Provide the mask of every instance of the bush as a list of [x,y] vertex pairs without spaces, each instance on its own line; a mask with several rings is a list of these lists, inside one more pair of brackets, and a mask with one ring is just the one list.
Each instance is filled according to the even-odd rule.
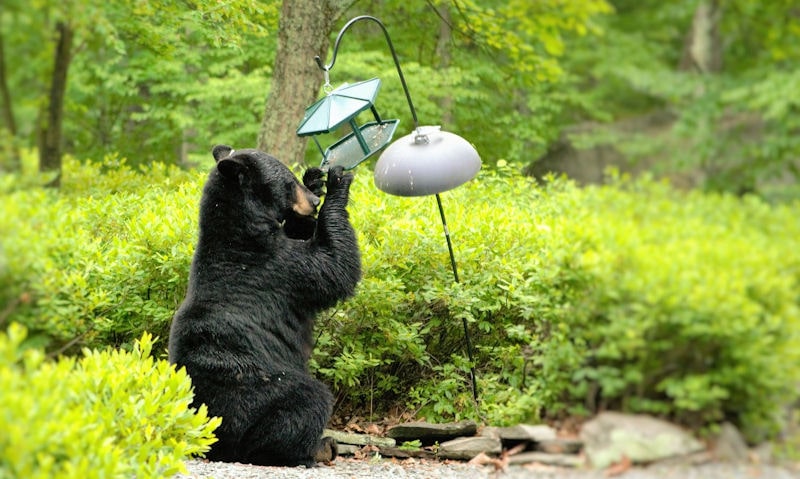
[[152,336],[144,335],[134,344],[132,352],[85,350],[81,358],[62,358],[55,362],[47,362],[41,350],[23,348],[26,332],[20,325],[12,324],[6,334],[0,334],[0,427],[0,477],[50,478],[153,477],[169,477],[185,469],[182,460],[191,455],[206,452],[214,441],[213,430],[221,423],[217,417],[209,419],[204,405],[198,410],[189,407],[192,397],[190,381],[184,370],[177,371],[165,361],[154,361],[151,356]]
[[202,175],[156,164],[145,172],[129,168],[124,162],[109,157],[102,163],[80,163],[67,159],[61,192],[48,189],[14,191],[3,196],[0,209],[0,302],[16,307],[12,318],[28,326],[33,335],[54,349],[71,343],[76,352],[80,346],[129,345],[146,330],[162,338],[167,337],[169,321],[184,295],[197,227],[197,211]]
[[[455,284],[434,199],[389,197],[373,188],[368,168],[360,167],[352,191],[351,215],[359,237],[365,275],[354,298],[318,318],[317,343],[311,366],[337,392],[340,408],[380,413],[398,405],[431,420],[471,417],[502,423],[614,409],[655,413],[696,427],[726,419],[737,421],[753,439],[774,433],[778,409],[797,394],[800,317],[800,254],[795,245],[800,233],[795,204],[771,205],[758,198],[678,191],[659,181],[610,178],[610,185],[582,188],[555,178],[542,187],[504,168],[481,172],[477,180],[442,195],[462,282]],[[9,317],[25,324],[54,350],[69,345],[128,345],[146,329],[166,338],[170,318],[184,295],[197,228],[197,206],[205,173],[183,172],[156,167],[152,174],[72,162],[65,169],[63,193],[35,190],[11,192],[0,202],[0,294],[5,304],[17,304]],[[474,345],[480,404],[472,403],[461,319],[467,320]]]
[[[740,199],[730,195],[680,192],[659,181],[612,178],[609,186],[578,188],[564,180],[553,180],[543,187],[503,170],[483,173],[477,181],[443,195],[462,283],[454,283],[435,203],[431,198],[402,199],[378,194],[370,185],[358,184],[352,209],[363,252],[364,278],[355,298],[321,321],[320,346],[315,357],[321,374],[346,391],[352,403],[404,396],[411,410],[435,420],[471,416],[501,423],[610,409],[656,413],[696,427],[726,419],[738,421],[753,439],[774,434],[779,407],[797,395],[800,312],[800,254],[795,245],[800,232],[794,205],[769,205],[755,197]],[[478,352],[475,358],[481,403],[477,409],[472,406],[460,319],[466,317]]]

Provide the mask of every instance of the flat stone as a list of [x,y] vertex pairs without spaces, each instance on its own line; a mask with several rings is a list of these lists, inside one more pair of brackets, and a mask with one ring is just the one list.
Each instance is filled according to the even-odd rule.
[[350,433],[328,429],[323,430],[323,437],[332,437],[340,444],[346,444],[363,446],[366,445],[374,445],[380,447],[393,447],[396,445],[396,441],[391,438],[380,437],[366,434],[362,434]]
[[389,457],[393,457],[402,459],[406,458],[429,459],[436,459],[436,453],[426,449],[406,449],[398,447],[381,447],[380,450],[381,455]]
[[759,445],[752,449],[750,456],[752,461],[758,464],[771,464],[774,460],[774,444],[767,442]]
[[477,431],[477,424],[473,421],[469,420],[454,423],[436,424],[424,422],[411,422],[394,426],[387,431],[387,436],[394,439],[399,442],[418,440],[425,445],[429,445],[437,442],[441,442],[465,436],[474,436]]
[[712,452],[704,450],[697,452],[680,456],[675,456],[657,461],[659,466],[668,467],[676,467],[697,466],[715,461],[715,459]]
[[526,441],[533,442],[540,442],[550,440],[555,440],[557,436],[555,429],[546,425],[526,425],[522,424],[509,427],[487,427],[482,431],[482,435],[493,437],[498,437],[505,442],[522,442]]
[[534,451],[532,452],[523,452],[509,457],[509,464],[516,465],[534,463],[538,463],[551,466],[578,468],[583,466],[584,460],[579,456],[571,454],[552,454]]
[[475,437],[463,437],[441,443],[438,450],[438,456],[447,459],[470,460],[482,452],[488,455],[498,455],[502,450],[502,445],[500,440],[481,436]]
[[357,451],[361,449],[361,446],[356,445],[339,443],[337,447],[338,454],[342,456],[350,456],[354,455]]
[[583,441],[576,439],[556,438],[554,439],[543,440],[536,443],[536,449],[551,454],[578,454],[583,447]]
[[584,424],[580,435],[584,443],[584,450],[590,463],[595,467],[603,469],[621,460],[624,456],[638,464],[654,462],[668,458],[693,454],[703,450],[704,446],[690,434],[674,424],[646,415],[635,415],[612,412],[603,412],[590,421]]
[[737,428],[729,422],[721,424],[719,433],[715,441],[714,454],[717,459],[722,461],[742,463],[749,461],[749,449],[745,441]]

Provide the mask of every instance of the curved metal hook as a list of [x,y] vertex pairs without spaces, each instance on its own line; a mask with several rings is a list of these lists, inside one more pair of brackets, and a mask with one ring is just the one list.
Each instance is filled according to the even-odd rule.
[[324,65],[319,55],[314,57],[315,61],[320,69],[327,74],[334,65],[337,55],[340,43],[345,32],[354,24],[363,20],[369,20],[373,21],[379,25],[383,32],[393,58],[412,116],[415,130],[419,128],[418,118],[411,98],[410,93],[395,50],[386,27],[378,18],[367,15],[363,15],[354,18],[347,22],[340,31],[335,41],[331,60],[329,64]]

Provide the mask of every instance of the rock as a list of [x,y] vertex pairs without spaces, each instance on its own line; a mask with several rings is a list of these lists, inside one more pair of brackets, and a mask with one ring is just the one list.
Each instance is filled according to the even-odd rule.
[[751,461],[757,464],[770,464],[774,462],[774,447],[772,443],[767,442],[761,444],[757,446],[752,450],[750,455]]
[[556,439],[557,435],[555,430],[549,426],[545,425],[519,425],[508,427],[487,427],[482,431],[482,435],[490,437],[498,437],[505,442],[522,442],[526,441],[535,442],[539,442]]
[[550,454],[578,454],[583,447],[583,442],[578,439],[554,438],[556,439],[545,440],[537,442],[536,449]]
[[405,458],[428,459],[435,459],[436,455],[435,453],[426,449],[405,449],[398,447],[389,447],[383,448],[383,446],[380,450],[381,455],[384,456],[404,459]]
[[502,450],[502,445],[500,440],[483,436],[475,437],[463,437],[441,443],[438,450],[438,456],[442,458],[449,459],[469,460],[481,453],[489,455],[498,455]]
[[380,447],[394,447],[396,443],[395,439],[362,434],[349,433],[328,429],[323,430],[323,437],[332,437],[340,444],[346,444],[363,446],[366,445],[374,445]]
[[737,428],[733,425],[726,422],[721,425],[719,433],[715,441],[714,454],[717,459],[722,461],[742,463],[749,461],[749,450],[747,445]]
[[697,466],[714,462],[714,458],[712,452],[705,450],[681,456],[674,456],[670,458],[663,459],[658,461],[658,467],[690,467]]
[[474,436],[477,431],[477,424],[473,421],[461,421],[456,423],[434,424],[423,422],[411,422],[394,426],[387,431],[387,436],[401,443],[405,441],[419,440],[424,445],[430,445],[436,442],[441,442],[465,436]]
[[337,447],[339,456],[351,456],[355,454],[361,447],[361,446],[356,445],[339,443]]
[[645,415],[632,415],[613,412],[604,412],[585,424],[581,432],[581,438],[584,442],[584,450],[590,463],[597,468],[605,468],[614,463],[619,461],[625,456],[635,463],[648,463],[671,457],[687,455],[703,450],[703,445],[688,433],[673,424]]
[[509,464],[516,465],[534,463],[538,463],[551,466],[563,467],[578,468],[583,466],[584,460],[579,456],[571,454],[551,454],[540,452],[523,452],[509,457]]

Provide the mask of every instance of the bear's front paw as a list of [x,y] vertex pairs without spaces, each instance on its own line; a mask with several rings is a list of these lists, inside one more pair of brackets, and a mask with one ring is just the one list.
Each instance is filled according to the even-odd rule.
[[325,173],[319,167],[310,167],[304,172],[302,180],[304,185],[314,194],[320,198],[323,194],[323,186],[325,185],[324,178]]
[[353,174],[345,172],[343,167],[339,165],[333,167],[328,171],[327,188],[329,194],[335,190],[342,189],[342,188],[347,189],[353,181]]

